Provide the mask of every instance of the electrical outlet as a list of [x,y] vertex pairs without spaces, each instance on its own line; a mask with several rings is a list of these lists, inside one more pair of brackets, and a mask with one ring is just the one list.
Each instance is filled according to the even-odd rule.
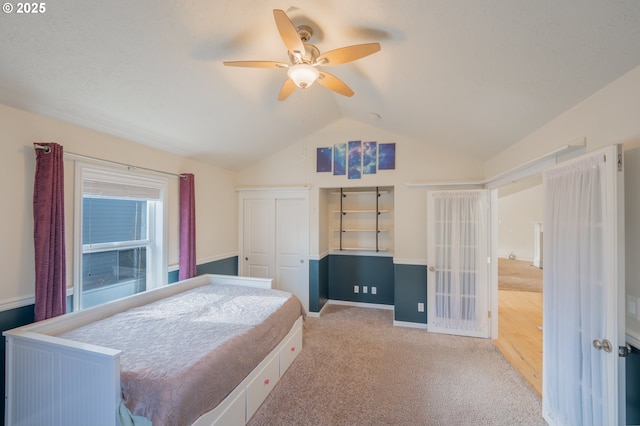
[[354,287],[354,293],[359,293],[359,288],[356,284]]
[[368,287],[366,286],[361,287],[363,288],[363,293],[366,293],[364,294],[368,293]]
[[377,287],[373,286],[371,288],[371,294],[376,295],[377,293]]
[[424,303],[418,303],[418,312],[424,312],[425,310],[425,308]]

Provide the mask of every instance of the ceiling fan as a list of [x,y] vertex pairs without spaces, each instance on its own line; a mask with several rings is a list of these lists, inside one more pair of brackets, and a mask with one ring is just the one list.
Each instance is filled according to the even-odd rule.
[[314,32],[309,26],[303,25],[296,28],[288,16],[283,10],[275,9],[273,12],[276,25],[280,35],[288,51],[291,64],[274,61],[227,61],[223,64],[227,66],[262,68],[280,68],[287,69],[288,78],[280,89],[278,100],[283,101],[298,87],[307,88],[316,81],[326,88],[342,95],[350,97],[355,93],[343,82],[333,75],[317,69],[321,66],[334,66],[354,61],[372,54],[380,50],[380,43],[369,43],[349,46],[336,49],[321,54],[315,46],[307,43]]

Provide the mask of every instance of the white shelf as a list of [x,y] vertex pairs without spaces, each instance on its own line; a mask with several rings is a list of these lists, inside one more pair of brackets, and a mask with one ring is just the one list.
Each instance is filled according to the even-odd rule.
[[331,191],[333,202],[332,206],[329,210],[331,223],[329,229],[332,234],[332,246],[339,252],[359,253],[384,252],[393,248],[391,224],[393,220],[393,190],[389,188],[382,189],[378,187],[362,188],[350,188]]
[[[343,227],[342,232],[387,232],[389,231],[387,229],[383,229],[367,228],[344,228]],[[337,228],[333,230],[336,232],[340,232],[341,230]]]
[[344,213],[342,214],[351,213],[377,213],[375,212],[382,213],[387,213],[390,211],[388,210],[380,210],[376,211],[375,209],[361,209],[357,210],[343,210],[342,212],[339,210],[334,210],[333,213]]
[[332,248],[329,253],[330,255],[347,256],[364,256],[387,257],[393,257],[393,254],[391,250],[386,250],[384,251],[380,250],[377,252],[373,249],[358,248],[346,249],[341,250],[338,248]]
[[[343,247],[341,251],[339,248],[336,248],[332,249],[332,252],[347,251],[353,251],[372,252],[376,252],[375,246],[371,248],[363,247]],[[379,249],[376,251],[380,252],[386,252],[389,250],[385,249]]]
[[[342,194],[345,195],[357,195],[376,194],[375,190],[368,190],[366,191],[343,191]],[[386,190],[385,190],[379,190],[377,193],[382,194],[386,194],[390,192]],[[342,193],[338,191],[335,191],[331,193],[335,195],[339,195]]]

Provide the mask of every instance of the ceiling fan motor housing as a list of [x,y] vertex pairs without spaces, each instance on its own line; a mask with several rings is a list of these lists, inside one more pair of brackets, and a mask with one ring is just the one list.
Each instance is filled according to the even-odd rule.
[[305,63],[306,64],[316,64],[317,59],[320,55],[319,49],[313,45],[305,43],[303,43],[305,50],[300,58],[297,58],[297,55],[290,52],[288,53],[290,59],[293,64]]
[[307,43],[310,39],[313,34],[313,29],[310,27],[305,25],[301,25],[295,28],[302,42],[305,49],[305,53],[304,51],[298,59],[297,54],[288,53],[290,60],[293,64],[305,63],[306,64],[312,64],[316,63],[317,59],[320,55],[319,49],[311,44]]

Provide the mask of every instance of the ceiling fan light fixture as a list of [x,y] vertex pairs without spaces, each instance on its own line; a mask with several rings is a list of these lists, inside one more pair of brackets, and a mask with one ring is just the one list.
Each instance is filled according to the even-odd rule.
[[312,85],[316,80],[319,76],[319,72],[317,68],[305,63],[301,63],[289,67],[288,71],[288,75],[291,80],[299,87],[304,89]]

